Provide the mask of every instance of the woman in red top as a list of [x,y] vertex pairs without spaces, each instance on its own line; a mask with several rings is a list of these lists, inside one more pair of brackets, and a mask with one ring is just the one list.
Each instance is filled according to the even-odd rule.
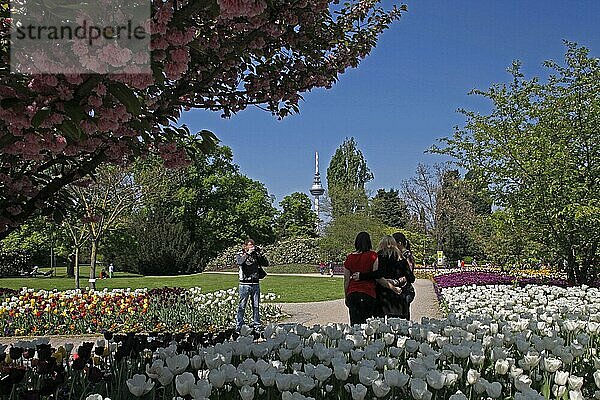
[[[356,251],[348,255],[344,265],[344,275],[345,303],[349,310],[350,322],[351,325],[365,323],[367,319],[375,315],[377,311],[376,293],[375,288],[376,284],[375,280],[367,280],[359,281],[350,279],[351,275],[356,272],[367,272],[376,271],[378,267],[377,258],[377,253],[371,250],[372,246],[370,237],[367,232],[359,232],[355,240],[355,247]],[[386,280],[381,278],[377,281],[384,286],[394,290],[395,288]]]

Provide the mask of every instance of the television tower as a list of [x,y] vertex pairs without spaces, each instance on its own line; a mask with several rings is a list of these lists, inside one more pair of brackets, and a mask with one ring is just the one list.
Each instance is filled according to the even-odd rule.
[[319,165],[318,152],[315,152],[315,172],[312,186],[310,192],[314,197],[314,205],[316,216],[319,221],[319,197],[324,194],[324,190],[321,184],[321,180],[319,172]]

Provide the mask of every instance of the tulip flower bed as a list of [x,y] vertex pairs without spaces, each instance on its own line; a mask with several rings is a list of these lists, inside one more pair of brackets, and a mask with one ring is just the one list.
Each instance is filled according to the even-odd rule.
[[[238,301],[237,288],[204,294],[199,288],[184,289],[178,288],[122,290],[87,291],[75,290],[60,292],[28,289],[24,288],[19,293],[5,293],[0,309],[0,336],[64,334],[99,333],[106,331],[119,332],[141,332],[160,331],[179,332],[202,331],[218,331],[231,327],[234,323]],[[265,322],[276,321],[284,317],[279,307],[265,303],[272,301],[277,297],[273,294],[262,295],[261,317]],[[247,307],[247,312],[251,313],[251,307]]]
[[512,274],[493,271],[461,271],[456,272],[436,274],[434,280],[437,286],[442,289],[445,288],[472,285],[490,285],[513,284],[525,285],[530,284],[548,285],[565,287],[569,285],[566,279],[558,278],[551,276],[531,276],[519,273]]

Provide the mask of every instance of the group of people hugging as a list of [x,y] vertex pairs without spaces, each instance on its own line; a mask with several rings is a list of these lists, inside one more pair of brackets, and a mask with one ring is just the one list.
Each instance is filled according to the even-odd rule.
[[396,317],[410,319],[410,303],[414,300],[415,294],[413,284],[415,280],[414,272],[415,262],[410,249],[410,244],[404,234],[399,232],[391,236],[384,236],[379,243],[377,252],[373,251],[370,235],[366,232],[359,232],[355,240],[355,247],[356,251],[348,255],[344,264],[344,275],[345,303],[349,310],[350,324],[361,324],[371,317]]

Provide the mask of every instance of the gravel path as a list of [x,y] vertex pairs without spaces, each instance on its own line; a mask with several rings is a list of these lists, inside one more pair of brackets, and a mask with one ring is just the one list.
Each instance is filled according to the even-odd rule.
[[[282,310],[292,316],[288,319],[284,320],[283,322],[303,324],[309,326],[316,324],[324,325],[328,323],[349,323],[349,315],[343,299],[329,301],[308,303],[281,303]],[[414,285],[416,295],[415,299],[411,305],[411,320],[419,322],[423,317],[436,318],[442,318],[443,315],[440,310],[438,301],[434,291],[432,281],[424,279],[417,279]]]

